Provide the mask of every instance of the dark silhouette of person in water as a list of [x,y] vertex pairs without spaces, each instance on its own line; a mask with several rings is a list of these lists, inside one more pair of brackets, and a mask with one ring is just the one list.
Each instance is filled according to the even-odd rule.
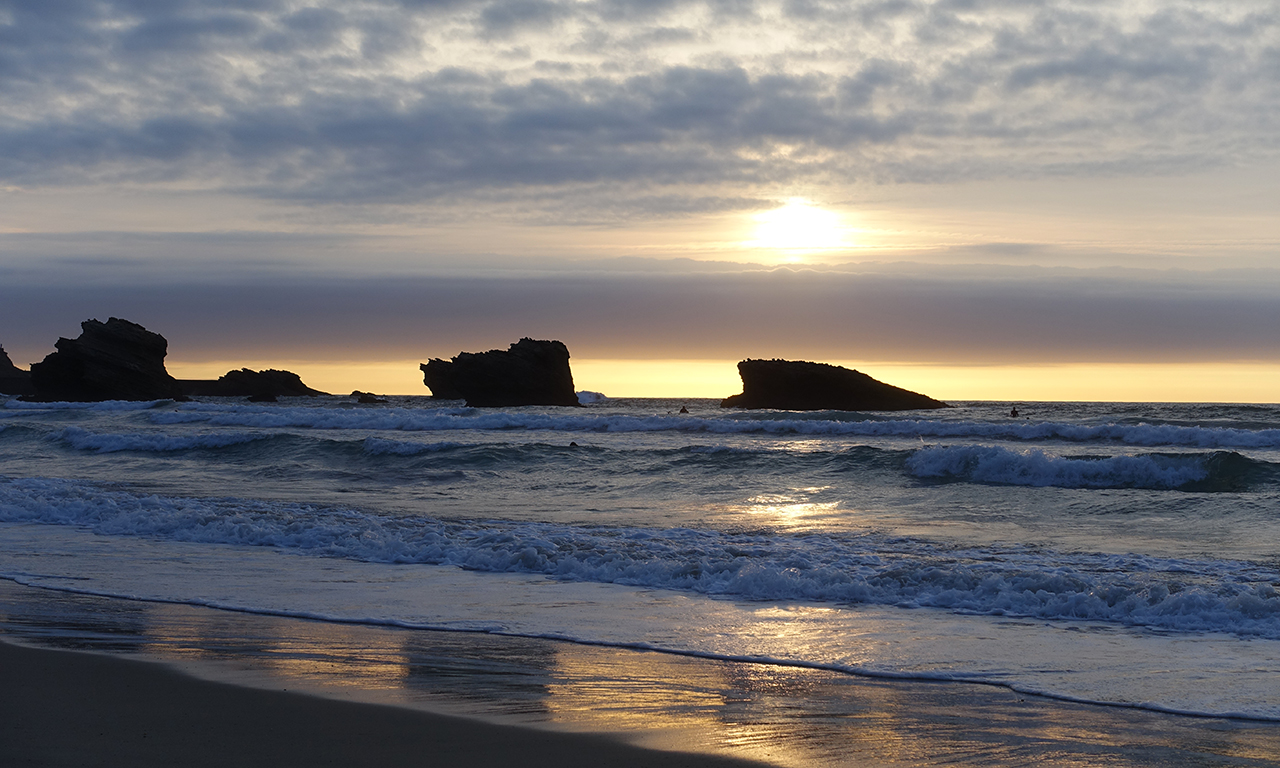
[[687,408],[688,407],[682,406],[679,411],[680,414],[688,414],[689,412]]
[[1011,410],[1009,416],[1015,418],[1019,416],[1019,414],[1018,410],[1015,405]]

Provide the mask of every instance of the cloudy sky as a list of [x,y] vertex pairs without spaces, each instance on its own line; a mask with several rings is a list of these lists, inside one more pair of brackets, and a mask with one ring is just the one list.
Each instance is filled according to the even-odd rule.
[[506,345],[522,336],[560,339],[571,347],[579,386],[626,394],[731,394],[743,356],[839,361],[942,397],[1280,400],[1280,138],[1280,2],[1029,0],[781,0],[385,0],[341,1],[0,0],[0,342],[19,365],[39,360],[86,318],[127,317],[167,336],[175,374],[214,375],[233,365],[289,365],[320,386],[424,393],[414,361]]

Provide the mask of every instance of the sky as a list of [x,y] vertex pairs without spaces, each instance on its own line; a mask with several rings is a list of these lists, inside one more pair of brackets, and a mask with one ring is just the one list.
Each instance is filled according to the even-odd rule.
[[372,0],[352,1],[0,0],[0,343],[19,366],[40,360],[87,318],[125,317],[167,337],[169,370],[180,377],[213,377],[233,367],[288,367],[322,390],[425,394],[417,362],[505,346],[524,336],[562,339],[570,348],[577,386],[615,395],[724,396],[740,391],[734,363],[749,356],[838,362],[939,398],[1280,402],[1280,2],[1029,0],[780,0]]

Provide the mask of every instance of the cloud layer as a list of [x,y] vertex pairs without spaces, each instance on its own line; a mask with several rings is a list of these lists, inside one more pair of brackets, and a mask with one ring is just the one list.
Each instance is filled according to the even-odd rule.
[[414,202],[443,199],[575,195],[575,205],[607,207],[622,199],[663,194],[720,199],[724,189],[770,190],[797,184],[950,180],[1202,169],[1275,154],[1280,128],[1280,11],[1276,3],[909,0],[854,2],[735,0],[571,0],[296,2],[261,0],[155,3],[144,0],[5,0],[0,6],[0,184],[28,188],[127,182],[232,191],[268,198],[324,203]]
[[167,335],[172,356],[183,361],[218,359],[400,360],[503,347],[522,336],[563,339],[578,358],[713,358],[778,357],[835,360],[927,361],[966,364],[1070,362],[1176,362],[1280,359],[1279,272],[1117,274],[1100,270],[941,268],[932,266],[868,271],[777,270],[675,273],[606,271],[514,276],[336,279],[302,278],[290,281],[230,281],[219,284],[41,286],[0,284],[0,329],[9,329],[0,341],[20,364],[42,359],[59,336],[76,336],[81,319],[122,316]]

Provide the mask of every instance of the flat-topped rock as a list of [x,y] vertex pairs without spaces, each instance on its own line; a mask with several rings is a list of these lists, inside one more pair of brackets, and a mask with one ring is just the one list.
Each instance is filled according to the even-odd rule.
[[185,399],[178,382],[165,370],[164,359],[167,353],[167,340],[162,336],[127,320],[111,318],[105,323],[90,319],[81,324],[82,334],[76,339],[59,338],[55,351],[31,367],[31,382],[35,393],[27,398],[42,401],[76,401]]
[[570,356],[567,347],[560,341],[523,338],[506,350],[494,350],[478,353],[463,352],[449,360],[435,359],[420,365],[424,375],[424,383],[437,399],[464,399],[469,407],[504,407],[532,405],[578,406],[569,363]]
[[743,393],[725,399],[720,406],[754,409],[803,410],[884,411],[947,408],[947,404],[926,396],[881,382],[861,372],[829,364],[799,361],[747,359],[738,363],[738,369],[743,382]]
[[244,397],[258,398],[255,402],[273,402],[273,398],[302,396],[311,397],[328,394],[306,386],[298,374],[284,370],[269,369],[258,371],[243,368],[231,371],[216,380],[184,380],[180,382],[184,392],[187,396]]

